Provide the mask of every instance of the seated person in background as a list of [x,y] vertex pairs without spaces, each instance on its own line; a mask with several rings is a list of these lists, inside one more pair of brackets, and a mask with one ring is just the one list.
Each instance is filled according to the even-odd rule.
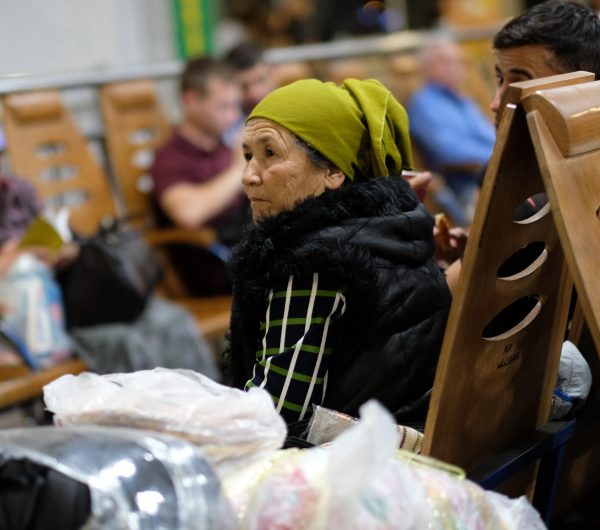
[[258,44],[251,42],[243,42],[232,48],[224,57],[224,62],[232,68],[236,73],[236,78],[242,94],[242,111],[243,115],[240,124],[243,124],[246,118],[258,102],[262,100],[269,92],[276,88],[271,65],[264,60],[264,49]]
[[425,85],[414,93],[407,107],[411,123],[411,135],[420,148],[427,168],[442,174],[447,184],[457,197],[458,205],[449,213],[457,225],[466,226],[470,224],[479,187],[479,178],[491,154],[495,140],[495,133],[491,121],[484,116],[475,102],[461,94],[461,85],[464,79],[464,67],[460,48],[454,43],[448,40],[436,40],[422,50],[422,65]]
[[[223,143],[222,136],[240,117],[241,94],[233,73],[229,67],[211,58],[204,57],[190,60],[181,77],[181,101],[183,109],[183,120],[169,141],[157,151],[152,172],[161,225],[174,225],[191,230],[205,225],[215,229],[220,242],[227,247],[235,243],[248,218],[248,207],[239,182],[244,163],[240,147],[231,148]],[[222,262],[224,255],[217,256],[194,247],[179,245],[172,249],[174,263],[190,295],[207,295],[227,293],[230,289],[228,278]]]
[[289,429],[293,435],[311,415],[313,403],[356,416],[360,405],[372,398],[379,400],[401,423],[424,422],[450,303],[449,290],[433,257],[433,219],[400,173],[412,165],[406,111],[379,81],[348,79],[340,86],[308,78],[273,91],[257,105],[248,118],[242,146],[247,163],[243,176],[244,189],[250,200],[254,223],[233,254],[231,265],[234,293],[229,351],[225,354],[234,385],[243,388],[262,387],[271,394],[278,410],[289,424],[300,422]]

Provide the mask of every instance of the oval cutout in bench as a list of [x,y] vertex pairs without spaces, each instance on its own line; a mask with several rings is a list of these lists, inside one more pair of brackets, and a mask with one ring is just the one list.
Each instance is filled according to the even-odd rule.
[[137,179],[135,188],[141,193],[146,195],[151,193],[154,188],[154,181],[151,175],[143,174]]
[[159,134],[156,128],[150,127],[142,127],[144,128],[139,128],[131,132],[128,137],[128,143],[135,145],[141,145],[156,141],[158,140]]
[[38,145],[35,152],[37,157],[45,158],[59,155],[67,150],[67,144],[64,142],[46,142]]
[[503,340],[517,333],[523,329],[533,321],[541,311],[542,302],[539,296],[535,295],[520,298],[505,308],[492,319],[485,327],[482,333],[482,337],[486,340],[495,341]]
[[550,210],[550,205],[545,193],[537,193],[527,198],[514,209],[512,220],[518,224],[527,224],[535,222],[545,216]]
[[534,241],[520,248],[506,260],[502,264],[497,271],[498,278],[506,280],[514,280],[519,279],[528,275],[539,268],[546,261],[548,254],[546,247],[545,242],[541,241]]
[[75,178],[79,172],[79,168],[71,164],[61,164],[59,165],[53,165],[45,168],[40,172],[39,179],[45,182],[59,182],[69,180]]
[[154,150],[147,148],[142,148],[144,149],[139,149],[133,152],[130,160],[133,167],[137,169],[145,169],[149,168],[152,164],[154,160]]
[[81,189],[77,190],[72,190],[63,192],[50,197],[47,200],[48,204],[53,208],[63,208],[61,207],[72,208],[78,207],[89,201],[89,194],[86,190]]

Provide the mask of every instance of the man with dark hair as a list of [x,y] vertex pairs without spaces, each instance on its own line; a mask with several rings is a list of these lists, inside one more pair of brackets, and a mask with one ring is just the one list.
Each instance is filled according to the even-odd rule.
[[[242,193],[241,176],[245,163],[239,138],[231,148],[223,142],[222,137],[240,117],[241,94],[233,70],[227,65],[208,56],[189,60],[180,80],[183,119],[169,141],[157,152],[153,167],[154,191],[162,224],[172,224],[187,229],[208,226],[216,230],[219,238],[226,245],[233,244],[247,218],[247,201]],[[201,254],[197,248],[181,246],[173,250],[173,259],[190,295],[219,294],[230,290],[226,275],[220,259],[211,254]]]
[[499,117],[501,99],[509,84],[516,82],[581,70],[594,73],[597,80],[600,75],[600,20],[595,12],[582,3],[571,0],[549,0],[533,7],[519,16],[509,21],[496,35],[493,42],[498,82],[498,89],[490,108]]
[[[511,83],[582,70],[594,73],[597,80],[600,76],[600,18],[589,8],[580,2],[572,0],[549,0],[531,8],[507,23],[496,35],[493,42],[496,63],[495,68],[498,81],[498,88],[490,107],[496,116],[496,127],[499,123],[502,97]],[[547,202],[545,194],[537,194],[522,205],[518,215],[527,218]]]
[[[502,98],[508,87],[512,83],[582,70],[594,73],[597,80],[600,76],[600,18],[589,8],[580,2],[573,0],[548,0],[533,7],[507,22],[494,38],[493,45],[496,62],[495,67],[498,85],[491,107],[496,116],[496,127],[499,123]],[[530,217],[547,202],[546,194],[537,194],[521,205],[518,216],[522,218]],[[451,288],[455,286],[460,268],[460,261],[456,260],[445,272],[452,280]],[[466,244],[464,237],[461,243]]]
[[235,46],[225,55],[224,60],[236,73],[236,78],[242,93],[242,108],[244,115],[248,115],[259,101],[266,95],[275,88],[275,85],[270,66],[264,59],[264,49],[258,44],[251,42],[244,42]]

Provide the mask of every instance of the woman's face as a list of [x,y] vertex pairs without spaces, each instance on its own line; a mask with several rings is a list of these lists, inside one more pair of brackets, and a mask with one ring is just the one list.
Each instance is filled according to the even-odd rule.
[[245,191],[250,201],[254,222],[266,216],[272,216],[284,210],[291,209],[296,202],[311,196],[318,196],[328,189],[337,189],[345,179],[339,170],[320,169],[313,164],[304,150],[297,144],[295,136],[285,128],[269,120],[258,118],[248,121],[243,138],[243,150],[247,163],[242,179]]

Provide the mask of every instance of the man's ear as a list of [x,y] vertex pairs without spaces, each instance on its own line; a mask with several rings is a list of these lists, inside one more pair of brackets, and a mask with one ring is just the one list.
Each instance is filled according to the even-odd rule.
[[187,90],[181,94],[181,99],[184,105],[184,106],[189,107],[194,105],[199,98],[196,92],[192,90]]
[[338,189],[342,185],[346,178],[345,174],[337,166],[333,166],[327,170],[327,174],[325,176],[325,188],[332,191]]

